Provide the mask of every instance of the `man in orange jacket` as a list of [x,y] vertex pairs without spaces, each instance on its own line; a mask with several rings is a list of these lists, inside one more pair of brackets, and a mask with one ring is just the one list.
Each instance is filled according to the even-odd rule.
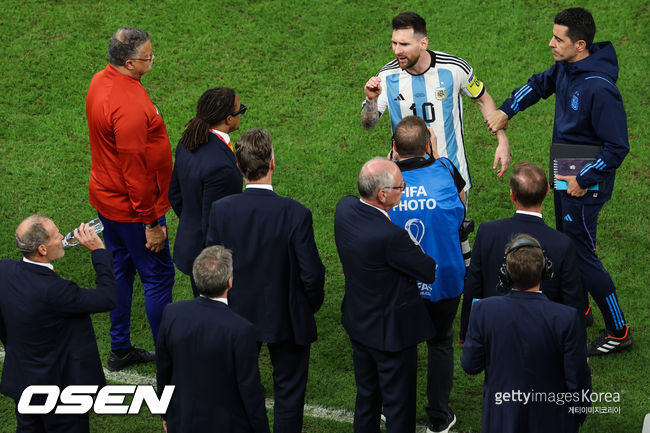
[[86,109],[92,159],[89,186],[89,201],[97,211],[105,227],[104,236],[107,248],[114,255],[114,267],[119,293],[118,305],[111,313],[111,350],[106,368],[116,372],[134,363],[154,361],[155,353],[132,347],[130,339],[130,318],[134,276],[136,271],[140,276],[145,296],[145,306],[155,343],[164,306],[171,302],[174,279],[174,269],[167,240],[165,213],[171,207],[167,197],[173,164],[169,139],[163,119],[140,82],[141,77],[152,69],[154,55],[148,32],[132,27],[122,27],[116,31],[109,42],[108,52],[109,64],[93,77],[87,94]]

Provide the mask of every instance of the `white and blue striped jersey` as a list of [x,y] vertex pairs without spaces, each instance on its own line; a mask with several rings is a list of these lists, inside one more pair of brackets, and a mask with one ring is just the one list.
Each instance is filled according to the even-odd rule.
[[432,59],[430,68],[421,75],[413,75],[400,68],[396,59],[385,65],[377,74],[381,80],[382,92],[378,98],[378,108],[380,115],[388,108],[393,132],[402,118],[411,115],[417,115],[433,128],[437,138],[438,155],[449,158],[459,170],[466,183],[465,190],[469,190],[471,184],[464,146],[462,117],[463,107],[461,93],[473,99],[480,97],[484,91],[484,84],[476,78],[470,65],[461,58],[437,51],[428,51]]

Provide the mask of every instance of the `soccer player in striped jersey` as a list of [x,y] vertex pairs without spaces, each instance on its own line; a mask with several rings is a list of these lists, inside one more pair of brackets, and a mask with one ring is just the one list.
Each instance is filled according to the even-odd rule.
[[[420,116],[433,131],[437,139],[438,154],[449,159],[460,172],[466,184],[464,190],[468,191],[471,184],[464,146],[461,93],[475,100],[479,106],[484,119],[497,109],[492,98],[475,75],[471,66],[462,59],[442,52],[428,50],[428,41],[425,20],[414,12],[403,12],[392,20],[392,47],[396,58],[384,66],[377,75],[370,78],[364,88],[366,95],[361,114],[361,124],[366,129],[374,128],[385,109],[389,110],[393,132],[402,118],[411,115]],[[428,433],[447,432],[455,422],[455,417],[448,405],[449,389],[438,388],[427,390],[429,403],[426,408],[429,419]],[[498,141],[493,164],[494,170],[500,164],[497,174],[500,178],[508,167],[510,156],[508,139],[502,129],[496,133]],[[469,242],[465,235],[461,245],[467,266],[470,252]]]
[[[461,93],[476,101],[484,118],[496,109],[495,102],[475,75],[471,66],[461,58],[441,52],[428,50],[428,41],[425,20],[415,12],[402,12],[393,19],[392,47],[396,58],[384,66],[377,75],[370,78],[364,88],[366,95],[361,114],[361,124],[366,129],[374,128],[385,109],[389,110],[393,132],[401,119],[409,115],[417,115],[432,127],[437,138],[439,155],[449,158],[460,171],[466,183],[465,191],[472,187],[464,147]],[[507,169],[510,160],[509,143],[504,131],[500,129],[497,133],[498,144],[493,164],[494,170],[500,164],[497,174],[500,178]]]

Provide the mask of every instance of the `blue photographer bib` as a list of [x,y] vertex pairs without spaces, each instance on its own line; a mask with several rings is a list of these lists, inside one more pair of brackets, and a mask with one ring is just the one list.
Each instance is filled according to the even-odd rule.
[[431,284],[418,282],[421,297],[435,302],[440,300],[459,296],[464,286],[465,267],[460,246],[459,229],[465,217],[465,209],[459,195],[450,171],[454,168],[447,158],[439,158],[430,165],[416,169],[402,172],[406,186],[400,204],[389,211],[390,218],[396,224],[405,228],[412,240],[422,248],[424,252],[433,258],[437,263],[436,280]]

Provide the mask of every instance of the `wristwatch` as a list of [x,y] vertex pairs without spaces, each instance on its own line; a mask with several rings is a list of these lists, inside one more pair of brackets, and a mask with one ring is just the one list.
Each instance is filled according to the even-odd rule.
[[159,221],[158,220],[154,220],[152,223],[146,224],[145,225],[146,228],[151,229],[159,225]]

